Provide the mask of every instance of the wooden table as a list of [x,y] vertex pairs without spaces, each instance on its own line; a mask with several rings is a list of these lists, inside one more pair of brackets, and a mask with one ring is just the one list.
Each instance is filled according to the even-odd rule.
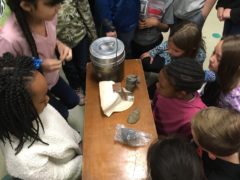
[[[149,99],[148,97],[146,84],[141,63],[139,60],[126,60],[125,62],[124,77],[129,74],[135,74],[140,76],[141,81],[137,88],[134,91],[135,100],[133,106],[127,110],[119,113],[113,113],[110,117],[106,117],[102,112],[100,105],[99,87],[97,82],[93,76],[93,68],[91,62],[87,67],[87,76],[85,114],[83,145],[83,155],[82,180],[122,180],[145,179],[147,175],[146,155],[150,143],[146,146],[137,148],[133,148],[114,141],[115,128],[118,123],[123,124],[127,127],[143,131],[152,134],[153,140],[157,138],[157,134],[156,131]],[[130,112],[132,112],[136,107],[140,108],[141,112],[140,120],[135,124],[132,125],[127,123],[127,118]]]

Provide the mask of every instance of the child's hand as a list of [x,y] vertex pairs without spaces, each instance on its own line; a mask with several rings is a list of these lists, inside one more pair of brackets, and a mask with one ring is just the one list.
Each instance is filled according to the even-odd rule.
[[59,53],[60,57],[59,58],[62,63],[64,60],[69,61],[72,59],[72,49],[67,46],[60,41],[58,39],[57,44],[57,49]]
[[147,28],[156,27],[159,25],[160,21],[155,17],[149,17],[151,18],[147,18],[143,20],[140,20],[139,23],[139,29],[143,29]]
[[58,70],[62,67],[62,61],[55,59],[45,59],[42,64],[41,66],[43,70],[43,71],[48,72]]
[[142,61],[146,60],[150,58],[150,64],[152,64],[154,59],[153,56],[152,58],[148,52],[143,53],[140,57],[140,58]]
[[223,16],[224,8],[223,7],[219,7],[217,10],[217,16],[219,20],[219,21],[223,21]]
[[223,19],[226,20],[224,19],[229,19],[230,17],[231,9],[227,8],[228,9],[224,9],[223,14]]

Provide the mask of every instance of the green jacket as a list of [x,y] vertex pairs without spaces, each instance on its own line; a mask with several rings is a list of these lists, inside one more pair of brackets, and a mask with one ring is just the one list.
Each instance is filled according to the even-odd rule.
[[57,33],[58,39],[65,43],[70,47],[72,48],[78,44],[86,35],[87,34],[91,41],[92,41],[97,38],[95,25],[93,19],[90,8],[88,0],[65,0],[61,7],[58,14]]

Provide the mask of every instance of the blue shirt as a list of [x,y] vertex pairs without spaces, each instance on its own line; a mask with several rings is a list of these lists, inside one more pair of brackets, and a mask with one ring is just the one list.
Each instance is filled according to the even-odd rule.
[[129,32],[135,29],[138,23],[140,8],[140,1],[138,0],[95,0],[95,6],[94,4],[96,22],[98,25],[103,26],[105,32],[109,31],[108,27],[104,26],[104,19],[106,22],[106,20],[112,23],[112,24],[116,29],[116,31],[123,32]]

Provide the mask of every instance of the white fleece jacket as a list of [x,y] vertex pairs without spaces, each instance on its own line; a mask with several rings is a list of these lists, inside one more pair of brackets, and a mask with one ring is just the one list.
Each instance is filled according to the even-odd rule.
[[1,141],[0,147],[3,152],[5,159],[7,170],[9,174],[17,178],[29,180],[34,179],[34,180],[41,179],[55,180],[68,179],[76,179],[80,177],[82,164],[82,155],[80,155],[80,151],[78,143],[81,141],[81,137],[75,130],[70,127],[66,121],[52,106],[48,104],[42,113],[39,115],[42,121],[44,127],[44,131],[40,127],[39,135],[41,139],[50,145],[46,145],[40,142],[35,142],[29,149],[30,142],[26,142],[22,150],[16,155],[14,148],[18,145],[18,141],[13,136],[13,149],[9,142],[6,142],[4,145]]

